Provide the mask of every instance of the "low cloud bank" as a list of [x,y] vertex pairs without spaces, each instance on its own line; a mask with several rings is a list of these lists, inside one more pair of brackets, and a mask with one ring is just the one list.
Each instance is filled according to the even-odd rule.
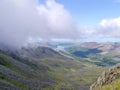
[[3,43],[10,45],[13,45],[17,47],[22,45],[30,38],[35,38],[39,37],[43,39],[62,38],[66,38],[75,39],[82,36],[79,34],[81,33],[73,19],[69,12],[65,9],[63,5],[58,3],[54,0],[46,0],[44,5],[39,2],[39,0],[0,0],[0,42]]
[[45,3],[46,4],[43,4],[37,0],[0,0],[0,43],[2,43],[16,47],[19,47],[23,45],[27,42],[35,39],[32,38],[40,38],[45,40],[60,39],[68,39],[77,40],[85,38],[90,39],[94,38],[93,39],[97,38],[101,39],[106,38],[120,38],[120,17],[112,19],[105,19],[100,22],[93,30],[89,30],[89,28],[79,27],[74,20],[71,14],[65,9],[64,5],[63,5],[59,3],[54,0],[46,0]]

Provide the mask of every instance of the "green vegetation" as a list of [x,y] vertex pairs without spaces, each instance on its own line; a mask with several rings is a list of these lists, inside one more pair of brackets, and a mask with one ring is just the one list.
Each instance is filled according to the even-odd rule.
[[106,67],[104,66],[112,66],[118,63],[120,63],[120,60],[115,60],[114,61],[115,57],[119,58],[119,55],[116,53],[112,53],[112,51],[108,53],[108,51],[100,50],[97,48],[92,48],[94,49],[82,47],[76,46],[71,46],[73,47],[66,48],[66,50],[69,54],[70,55],[78,60],[82,62],[86,62],[90,63],[100,66],[104,67],[102,66]]
[[[12,84],[21,88],[22,89],[26,89],[27,90],[28,88],[28,86],[14,80],[12,80],[8,78],[6,77],[8,76],[6,76],[1,73],[0,74],[0,80],[3,80]],[[4,88],[5,88],[5,87],[4,86]]]
[[16,67],[9,61],[11,60],[7,60],[12,58],[10,58],[5,55],[0,53],[0,65],[2,65],[7,67],[11,69],[16,69]]
[[[41,88],[44,90],[58,90],[62,89],[75,90],[82,90],[89,89],[90,84],[95,81],[95,80],[104,69],[95,65],[88,63],[84,63],[74,59],[67,58],[64,56],[59,55],[61,54],[56,53],[49,49],[45,51],[44,52],[45,54],[43,55],[40,50],[42,50],[43,51],[43,49],[38,50],[32,51],[25,50],[20,57],[18,57],[12,54],[12,56],[10,53],[10,55],[0,52],[0,72],[2,75],[0,78],[0,80],[5,81],[4,83],[0,81],[2,84],[8,86],[9,83],[10,84],[9,87],[15,89],[16,87],[21,89],[22,88],[26,89],[28,88],[33,90],[33,89],[37,88]],[[34,53],[35,52],[38,54],[39,52],[42,56],[39,55],[39,56]],[[2,76],[5,75],[5,77]],[[30,54],[28,53],[31,52]],[[48,54],[51,53],[50,55]],[[5,82],[8,82],[8,83],[6,83]],[[52,53],[52,57],[51,55]],[[22,55],[22,59],[21,57]],[[46,57],[45,55],[46,54]],[[4,86],[3,87],[4,89]]]
[[120,90],[120,79],[118,79],[109,84],[102,87],[100,90]]
[[100,75],[102,76],[98,76],[100,77],[96,80],[96,82],[91,85],[90,90],[120,90],[120,84],[119,86],[120,82],[120,64],[118,64],[116,65],[113,67],[108,69],[110,70],[105,71]]

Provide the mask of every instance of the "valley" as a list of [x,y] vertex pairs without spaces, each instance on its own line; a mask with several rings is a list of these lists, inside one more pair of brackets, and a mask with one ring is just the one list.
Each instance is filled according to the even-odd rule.
[[110,47],[106,49],[106,44],[108,45],[108,43],[97,43],[97,44],[92,42],[88,43],[86,47],[86,43],[76,44],[71,44],[64,47],[64,45],[58,45],[65,48],[64,49],[64,50],[60,48],[61,49],[52,48],[48,46],[26,47],[21,48],[19,51],[11,51],[7,50],[7,52],[3,50],[0,51],[0,89],[5,90],[11,89],[20,90],[35,90],[33,89],[42,90],[89,90],[92,83],[95,82],[99,75],[110,67],[115,65],[120,62],[119,58],[119,44],[117,43],[109,43]]
[[0,90],[120,90],[120,11],[119,13],[120,5],[120,0],[0,0]]

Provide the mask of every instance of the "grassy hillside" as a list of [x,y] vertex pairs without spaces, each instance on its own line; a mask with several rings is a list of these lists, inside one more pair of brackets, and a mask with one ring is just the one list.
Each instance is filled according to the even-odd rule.
[[109,84],[102,87],[101,90],[120,90],[120,78],[116,80]]
[[71,59],[73,58],[68,58],[49,48],[41,47],[37,48],[25,48],[20,52],[22,53],[15,55],[17,54],[11,53],[7,54],[6,52],[0,51],[0,89],[4,90],[9,89],[22,90],[32,90],[36,89],[45,90],[88,90],[91,83],[95,81],[95,80],[102,71],[104,69],[101,67],[99,67],[95,65],[87,63],[83,63],[77,60]]

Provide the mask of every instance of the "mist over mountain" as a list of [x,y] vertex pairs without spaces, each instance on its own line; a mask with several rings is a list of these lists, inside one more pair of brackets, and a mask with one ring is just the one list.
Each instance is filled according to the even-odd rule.
[[[0,90],[90,90],[120,90],[120,65],[117,63],[120,63],[120,12],[118,11],[120,8],[120,4],[119,0],[65,0],[0,0]],[[102,76],[100,74],[103,72]]]
[[[31,90],[38,89],[42,90],[46,89],[51,90],[57,89],[55,90],[89,90],[93,82],[95,82],[98,77],[102,72],[110,67],[115,65],[120,62],[119,52],[120,48],[120,43],[99,43],[95,42],[77,43],[52,43],[48,42],[50,43],[35,43],[29,44],[29,45],[16,50],[16,49],[8,47],[8,50],[6,46],[0,50],[0,89],[4,89],[9,90],[10,88],[12,89],[25,90],[33,89]],[[64,48],[64,50],[57,48],[57,46],[60,46]]]

